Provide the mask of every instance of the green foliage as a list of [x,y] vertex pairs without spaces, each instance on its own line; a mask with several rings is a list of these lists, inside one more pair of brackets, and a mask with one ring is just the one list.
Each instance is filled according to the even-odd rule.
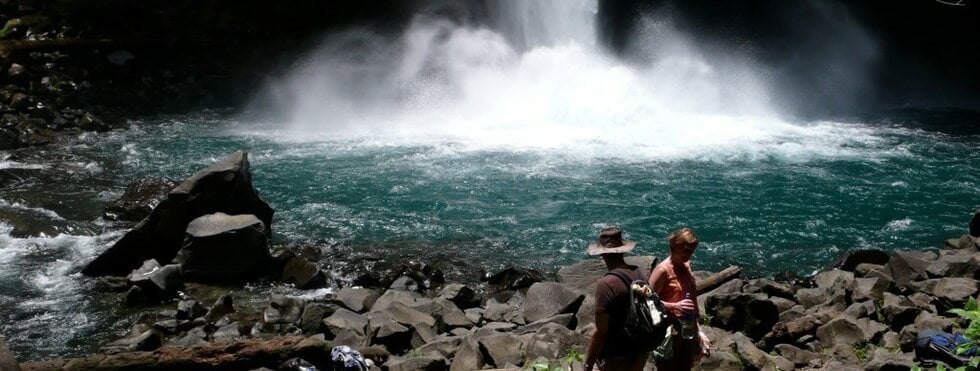
[[[962,334],[969,341],[958,346],[956,350],[957,354],[962,354],[972,347],[976,346],[980,346],[980,308],[975,298],[970,297],[962,309],[951,309],[947,312],[955,314],[969,322],[968,326],[962,330]],[[963,371],[976,370],[980,369],[980,356],[974,356],[964,365],[951,370],[954,371]],[[948,369],[940,363],[936,367],[936,371],[945,371]],[[913,371],[922,370],[918,366],[913,369]]]
[[855,354],[862,363],[867,361],[871,353],[871,349],[873,348],[870,344],[866,343],[859,343],[852,346]]
[[406,352],[405,356],[414,358],[417,357],[421,357],[424,355],[421,350],[418,349],[418,348],[414,348]]
[[561,359],[562,363],[571,365],[577,362],[583,362],[585,355],[578,351],[574,349],[569,349],[566,353],[564,357]]
[[553,366],[551,361],[545,360],[539,360],[529,363],[525,363],[524,370],[543,371],[562,371],[571,370],[574,363],[584,361],[584,354],[574,349],[569,349],[562,358],[558,361],[558,365]]

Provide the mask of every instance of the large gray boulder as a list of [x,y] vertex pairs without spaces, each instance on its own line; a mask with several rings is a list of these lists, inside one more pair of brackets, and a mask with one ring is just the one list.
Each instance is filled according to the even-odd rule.
[[7,371],[20,371],[21,369],[18,362],[9,349],[6,343],[0,338],[0,370]]
[[265,268],[270,259],[263,223],[253,215],[229,215],[222,213],[215,213],[199,217],[190,222],[186,231],[187,235],[183,247],[178,253],[174,261],[182,266],[185,279],[189,281],[204,282],[238,282],[258,277],[265,272]]
[[[609,272],[604,262],[600,259],[582,260],[570,266],[561,267],[558,273],[558,281],[571,289],[587,295],[594,295],[597,281]],[[638,267],[645,276],[649,274],[651,266],[657,260],[652,256],[627,256],[625,259],[627,263]]]
[[220,212],[231,215],[254,214],[265,226],[264,233],[270,237],[273,209],[258,196],[253,186],[246,151],[239,150],[220,161],[202,170],[185,180],[168,194],[151,213],[121,239],[85,267],[81,273],[92,276],[123,275],[136,268],[145,260],[154,259],[160,262],[169,262],[175,257],[182,246],[188,224],[199,216]]
[[525,320],[529,322],[533,322],[559,314],[566,313],[576,313],[584,299],[585,295],[568,288],[561,284],[553,282],[539,282],[531,286],[528,290],[523,308],[523,315]]
[[139,222],[148,216],[152,211],[178,183],[173,180],[161,178],[144,178],[131,182],[127,187],[123,195],[118,199],[106,205],[103,215],[103,219],[135,222]]

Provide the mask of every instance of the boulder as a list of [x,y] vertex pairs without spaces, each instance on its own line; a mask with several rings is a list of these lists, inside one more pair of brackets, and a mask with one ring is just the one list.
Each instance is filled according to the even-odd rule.
[[216,343],[234,343],[242,338],[241,325],[237,322],[232,322],[217,329],[212,335],[212,341]]
[[265,309],[263,313],[263,322],[271,324],[291,324],[299,322],[301,316],[303,312],[305,304],[302,300],[281,295],[273,295],[268,306]]
[[186,299],[178,302],[177,311],[175,318],[179,320],[192,320],[199,317],[204,316],[206,312],[202,305],[195,300],[191,299]]
[[980,268],[980,264],[974,256],[962,255],[942,255],[929,265],[926,270],[930,277],[937,278],[955,277],[968,278],[975,278]]
[[340,308],[331,315],[322,321],[331,335],[337,336],[346,330],[351,331],[364,338],[366,329],[368,325],[368,319],[359,314],[343,308]]
[[485,364],[484,357],[477,340],[472,337],[462,340],[450,365],[450,371],[469,371],[482,369]]
[[871,338],[865,334],[865,330],[856,319],[845,316],[839,316],[830,320],[823,325],[817,328],[816,335],[824,347],[831,347],[837,345],[850,345],[868,342]]
[[284,266],[281,276],[281,281],[288,283],[294,284],[296,288],[303,289],[308,289],[322,287],[326,285],[326,275],[314,264],[302,257],[297,256],[290,259]]
[[181,347],[188,348],[199,347],[203,346],[208,345],[207,338],[207,334],[203,327],[197,327],[188,331],[185,336],[173,341],[173,344]]
[[482,353],[487,356],[486,363],[496,367],[501,368],[508,364],[513,365],[517,365],[522,362],[521,355],[521,351],[524,347],[524,342],[519,336],[508,333],[500,333],[487,336],[479,340]]
[[734,349],[740,359],[755,369],[762,370],[790,370],[795,368],[794,363],[783,357],[770,355],[756,347],[750,339],[741,333],[736,333],[733,337],[735,347]]
[[483,316],[487,321],[496,322],[527,323],[518,308],[508,304],[491,301],[487,303]]
[[914,283],[911,285],[923,292],[946,301],[954,306],[957,306],[976,294],[978,290],[978,281],[970,278],[940,278],[927,280]]
[[448,369],[448,361],[442,356],[434,354],[424,354],[420,356],[404,357],[391,357],[383,366],[390,371],[412,371],[416,370],[435,371],[442,371]]
[[205,319],[212,322],[220,319],[227,314],[234,313],[235,311],[232,296],[225,294],[222,295],[214,302],[205,315]]
[[[365,288],[357,288],[345,287],[336,293],[336,300],[341,303],[344,307],[356,312],[361,313],[368,311],[380,297],[379,293],[373,290]],[[408,302],[413,303],[415,302],[414,297]]]
[[412,329],[395,321],[384,315],[376,315],[369,318],[368,330],[368,334],[372,334],[371,343],[385,346],[391,353],[400,354],[412,348]]
[[889,262],[889,255],[881,250],[873,249],[868,249],[864,250],[858,250],[847,252],[837,257],[831,267],[845,271],[851,272],[855,272],[858,265],[863,264],[870,264],[883,265]]
[[790,344],[777,344],[774,348],[778,354],[794,363],[797,366],[806,366],[811,360],[819,357],[817,353],[806,350],[804,350]]
[[187,280],[202,282],[236,283],[258,277],[265,273],[265,268],[270,258],[263,222],[253,215],[230,215],[219,212],[198,217],[187,226],[187,236],[183,246],[173,260],[183,267],[184,275]]
[[173,264],[161,267],[155,260],[148,260],[138,269],[130,273],[128,277],[129,281],[133,285],[126,295],[126,303],[130,305],[147,302],[155,302],[172,298],[177,296],[177,292],[183,288],[183,278],[181,266]]
[[853,272],[846,271],[838,269],[831,269],[831,270],[818,273],[813,280],[818,288],[842,288],[845,290],[852,290],[855,278]]
[[424,354],[436,353],[450,359],[455,354],[463,339],[459,336],[445,336],[428,343],[418,348],[418,351]]
[[181,248],[189,222],[200,216],[220,212],[231,215],[252,214],[263,222],[265,236],[270,236],[273,211],[269,205],[258,196],[252,184],[246,151],[237,151],[228,157],[188,178],[170,192],[149,215],[110,248],[103,252],[83,269],[82,273],[90,276],[123,275],[137,267],[145,260],[154,259],[160,262],[171,262]]
[[162,343],[162,337],[159,332],[152,330],[147,330],[140,334],[132,337],[120,339],[109,343],[99,351],[103,353],[108,354],[116,354],[125,352],[144,351],[152,351],[161,347]]
[[924,253],[905,251],[896,251],[891,256],[887,265],[889,275],[892,277],[896,284],[903,286],[915,280],[927,278],[926,269],[929,264],[930,256]]
[[899,353],[894,353],[886,349],[879,348],[874,350],[871,358],[864,367],[864,370],[869,371],[909,370],[914,369],[917,365],[913,358],[913,354]]
[[434,300],[437,308],[436,314],[440,329],[440,332],[448,331],[454,328],[472,328],[475,324],[463,311],[452,302],[443,298],[438,298]]
[[980,250],[980,237],[976,237],[969,235],[963,235],[958,238],[951,238],[944,241],[944,248],[949,249],[964,250],[968,250],[973,251]]
[[478,306],[482,300],[472,288],[466,285],[457,283],[452,283],[445,286],[438,295],[438,297],[446,299],[454,303],[459,309],[466,309]]
[[730,331],[740,331],[754,339],[759,339],[771,330],[774,324],[779,321],[779,314],[775,304],[763,295],[759,294],[727,294],[729,295],[712,296],[708,298],[706,305],[707,313],[711,318],[710,325]]
[[106,205],[103,215],[103,219],[133,222],[138,222],[146,218],[152,211],[178,183],[173,180],[161,178],[145,178],[131,182],[127,187],[123,195],[118,199]]
[[517,290],[529,287],[535,283],[542,282],[546,280],[545,276],[541,272],[534,269],[521,269],[513,267],[509,267],[501,271],[488,277],[486,282],[496,290]]
[[304,308],[300,320],[300,327],[305,334],[313,334],[322,332],[322,320],[326,317],[333,314],[340,307],[335,304],[315,303],[309,303]]
[[[575,291],[588,295],[594,295],[597,281],[609,272],[605,264],[601,259],[582,260],[570,266],[565,266],[559,269],[558,276],[558,282]],[[649,275],[652,265],[656,262],[656,258],[652,256],[627,256],[625,259],[628,264],[638,267],[643,275]]]
[[851,300],[854,302],[858,302],[868,300],[881,300],[884,294],[889,288],[890,283],[888,280],[878,277],[874,277],[872,278],[858,278],[854,279],[853,289],[851,293]]
[[543,357],[547,359],[559,359],[565,355],[564,353],[571,349],[584,349],[587,344],[589,337],[575,332],[562,325],[550,322],[546,322],[542,326],[535,330],[533,335],[527,342],[525,349],[527,358],[532,359],[539,357]]
[[21,369],[16,359],[4,341],[0,338],[0,370],[8,371],[20,371]]
[[586,295],[574,291],[561,284],[553,282],[540,282],[532,285],[528,290],[523,308],[522,307],[523,316],[526,321],[533,322],[560,314],[567,313],[573,314],[577,312]]

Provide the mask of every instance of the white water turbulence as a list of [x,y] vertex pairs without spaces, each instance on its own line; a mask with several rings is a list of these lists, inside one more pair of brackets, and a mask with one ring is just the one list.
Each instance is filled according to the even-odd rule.
[[[781,119],[768,94],[764,71],[733,51],[704,50],[672,27],[669,21],[648,19],[631,42],[646,55],[642,64],[622,61],[596,47],[594,25],[595,1],[523,1],[500,3],[498,24],[507,32],[463,25],[437,18],[419,15],[405,33],[391,40],[359,29],[331,36],[285,77],[269,86],[264,96],[281,115],[271,134],[276,140],[331,141],[377,145],[451,145],[452,150],[515,150],[556,151],[586,158],[616,158],[635,161],[692,159],[715,160],[774,158],[803,161],[814,158],[864,156],[854,150],[880,141],[867,126],[829,122],[795,123]],[[571,27],[568,21],[585,22],[581,28]]]

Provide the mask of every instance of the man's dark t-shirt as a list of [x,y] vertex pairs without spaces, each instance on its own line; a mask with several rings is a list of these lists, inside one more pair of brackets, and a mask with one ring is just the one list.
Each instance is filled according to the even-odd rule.
[[[602,352],[604,358],[633,355],[620,353],[625,347],[620,343],[623,339],[618,339],[616,335],[624,325],[629,305],[629,289],[620,278],[614,275],[606,275],[597,282],[595,296],[596,302],[595,307],[596,313],[606,312],[609,316],[608,338]],[[626,273],[631,280],[644,280],[643,276],[637,272],[637,267],[631,265],[628,269],[616,268]]]

